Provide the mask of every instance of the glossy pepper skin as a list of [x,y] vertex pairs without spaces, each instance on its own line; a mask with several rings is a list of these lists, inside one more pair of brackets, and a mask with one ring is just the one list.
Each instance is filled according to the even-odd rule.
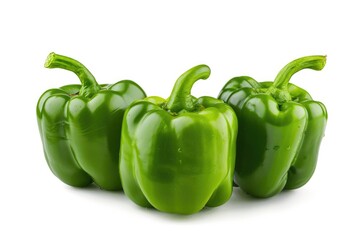
[[80,79],[82,85],[69,85],[54,89],[47,90],[40,98],[37,105],[37,118],[45,156],[48,164],[53,173],[63,182],[74,187],[85,187],[93,182],[101,188],[107,190],[118,190],[122,188],[118,169],[118,156],[120,143],[121,127],[124,111],[133,101],[146,97],[144,91],[135,83],[129,80],[124,80],[111,85],[99,85],[87,68],[77,61],[68,57],[52,53],[46,59],[45,68],[61,68],[74,72]]
[[168,100],[157,97],[151,97],[134,102],[126,111],[124,116],[120,155],[120,173],[125,194],[138,205],[145,207],[153,207],[164,212],[183,214],[191,214],[199,211],[206,206],[216,207],[224,203],[230,198],[232,192],[233,172],[235,161],[235,149],[237,129],[237,122],[235,114],[231,108],[222,101],[211,97],[201,97],[197,99],[189,93],[195,81],[208,78],[211,70],[205,65],[199,65],[187,71],[178,79]]
[[256,197],[270,197],[285,189],[297,189],[307,183],[313,174],[316,166],[319,148],[324,133],[327,120],[327,110],[323,104],[312,99],[309,93],[297,86],[289,83],[291,76],[302,69],[308,68],[316,70],[320,70],[325,66],[326,60],[325,56],[307,56],[291,62],[280,71],[274,82],[258,82],[250,77],[245,76],[232,78],[220,92],[219,98],[225,101],[235,110],[238,120],[239,128],[237,142],[237,154],[235,172],[235,181],[245,192]]

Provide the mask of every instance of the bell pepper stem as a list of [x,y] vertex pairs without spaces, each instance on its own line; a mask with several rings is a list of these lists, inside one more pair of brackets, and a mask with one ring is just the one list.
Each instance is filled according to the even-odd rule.
[[101,89],[100,85],[97,83],[94,77],[88,69],[82,64],[76,60],[69,57],[57,54],[53,52],[48,55],[44,65],[47,68],[59,68],[71,71],[77,75],[81,82],[82,86],[80,90],[79,95],[90,98],[95,94]]
[[288,91],[288,84],[292,76],[296,73],[304,69],[322,70],[326,63],[326,56],[316,55],[308,56],[297,59],[289,63],[284,67],[280,71],[276,77],[272,85],[268,90],[271,95],[281,103],[282,102],[290,101],[291,99],[290,93]]
[[199,65],[190,69],[181,75],[177,80],[174,86],[168,101],[165,107],[172,112],[178,112],[182,110],[193,111],[195,107],[192,98],[191,93],[191,89],[193,85],[196,81],[201,79],[203,80],[207,79],[210,75],[210,68],[206,65]]

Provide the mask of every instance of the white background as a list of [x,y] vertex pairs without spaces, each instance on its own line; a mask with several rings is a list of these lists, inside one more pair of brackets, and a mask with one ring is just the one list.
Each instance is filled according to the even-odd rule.
[[[0,117],[0,134],[2,142],[0,146],[0,182],[1,186],[0,209],[0,239],[125,239],[137,237],[162,239],[207,238],[228,239],[325,239],[331,237],[335,239],[359,239],[359,187],[360,109],[359,90],[360,16],[357,1],[316,1],[312,0],[292,1],[209,1],[136,1],[38,1],[13,0],[0,2]],[[132,203],[122,192],[105,192],[95,188],[77,189],[65,185],[51,173],[44,158],[36,121],[35,109],[38,98],[47,89],[79,82],[74,74],[58,69],[50,70],[43,67],[46,56],[52,51],[78,59],[90,69],[100,83],[111,83],[124,79],[131,79],[139,83],[149,95],[168,97],[174,82],[182,72],[198,64],[208,64],[212,70],[210,79],[196,83],[192,93],[196,96],[208,95],[216,97],[226,81],[235,76],[249,75],[260,81],[273,80],[279,70],[291,60],[307,55],[326,54],[328,58],[326,67],[321,71],[304,70],[293,77],[292,82],[308,90],[316,100],[322,101],[328,108],[329,117],[326,134],[321,147],[318,165],[314,176],[306,186],[295,191],[288,191],[266,200],[251,199],[236,188],[229,203],[217,208],[207,209],[192,216],[178,216],[141,208]]]

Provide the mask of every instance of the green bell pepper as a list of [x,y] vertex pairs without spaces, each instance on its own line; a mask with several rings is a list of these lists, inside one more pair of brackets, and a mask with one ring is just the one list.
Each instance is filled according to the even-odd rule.
[[315,70],[321,70],[326,64],[326,56],[307,56],[291,62],[280,71],[274,82],[258,82],[249,76],[236,77],[228,81],[220,93],[219,98],[225,101],[235,110],[238,120],[239,126],[237,142],[237,152],[235,172],[235,181],[245,192],[256,197],[271,197],[284,189],[293,189],[301,187],[308,182],[315,170],[320,144],[324,133],[327,120],[327,110],[323,104],[312,99],[309,93],[297,86],[289,83],[291,76],[302,69],[309,68]]
[[51,53],[46,60],[45,67],[50,68],[61,68],[74,72],[80,79],[82,85],[69,85],[54,89],[47,90],[40,98],[37,105],[37,119],[45,157],[50,168],[55,175],[66,184],[77,187],[83,187],[95,182],[100,188],[108,190],[118,190],[122,188],[118,169],[118,156],[120,143],[121,125],[125,110],[133,101],[146,97],[144,91],[135,83],[129,80],[124,80],[111,85],[99,85],[87,68],[77,61],[68,57]]
[[199,65],[185,72],[176,82],[170,97],[167,101],[159,97],[149,97],[142,100],[135,101],[125,112],[122,130],[120,154],[120,173],[124,191],[127,196],[138,205],[145,207],[153,207],[164,212],[183,214],[191,214],[200,211],[205,205],[213,207],[223,204],[230,198],[232,192],[233,172],[235,161],[235,149],[237,129],[236,115],[230,107],[222,101],[211,97],[201,97],[197,99],[191,95],[190,91],[194,83],[200,79],[208,79],[211,70],[205,65]]

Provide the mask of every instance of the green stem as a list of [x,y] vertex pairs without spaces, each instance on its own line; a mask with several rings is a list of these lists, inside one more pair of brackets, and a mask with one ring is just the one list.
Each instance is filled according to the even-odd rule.
[[291,100],[291,97],[288,91],[288,84],[292,76],[299,71],[305,69],[322,70],[326,63],[326,56],[315,55],[313,56],[308,56],[297,59],[289,63],[284,67],[280,71],[276,77],[272,85],[268,90],[271,95],[280,102],[285,102]]
[[100,85],[97,83],[94,77],[88,69],[82,64],[76,60],[65,56],[56,54],[52,52],[48,56],[45,62],[44,66],[47,68],[59,68],[71,71],[77,75],[81,82],[82,86],[80,90],[79,95],[90,98],[95,94],[101,89]]
[[166,106],[171,112],[178,112],[182,110],[193,111],[195,107],[192,98],[191,93],[191,89],[194,83],[198,80],[203,79],[207,79],[210,75],[210,68],[206,65],[199,65],[190,69],[181,75],[177,80],[174,86]]

